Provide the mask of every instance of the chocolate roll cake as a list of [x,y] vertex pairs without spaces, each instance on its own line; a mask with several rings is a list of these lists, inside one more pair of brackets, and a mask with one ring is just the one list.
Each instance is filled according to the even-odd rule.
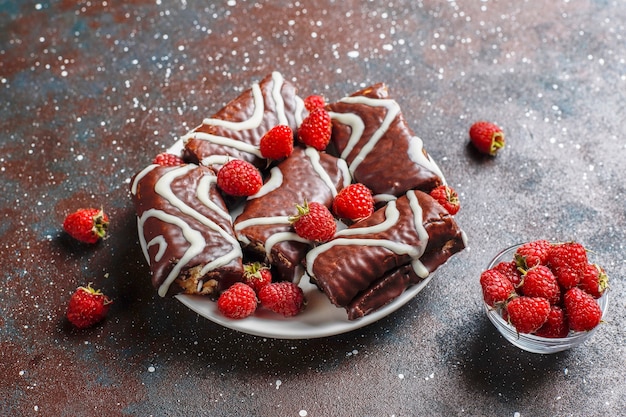
[[305,201],[322,203],[330,208],[334,197],[338,191],[350,184],[351,179],[345,162],[328,154],[319,152],[311,146],[305,149],[297,147],[289,157],[271,169],[269,177],[262,188],[256,195],[249,197],[241,214],[235,219],[234,228],[237,236],[246,249],[251,250],[267,263],[272,263],[274,276],[281,280],[297,281],[303,273],[301,263],[312,243],[300,237],[294,232],[288,218],[296,212],[295,205]]
[[285,80],[279,72],[273,72],[229,103],[212,117],[204,120],[202,124],[182,138],[184,146],[184,158],[190,162],[212,167],[217,170],[230,158],[243,159],[260,168],[264,168],[268,162],[260,155],[259,144],[262,136],[276,125],[288,125],[295,131],[300,124],[305,111],[302,99],[296,95],[296,88]]
[[163,296],[184,292],[189,294],[217,295],[220,291],[241,280],[243,271],[241,247],[234,235],[231,216],[216,186],[216,175],[210,168],[191,164],[170,167],[150,165],[136,175],[131,182],[131,195],[137,212],[139,238],[144,255],[150,266],[153,286],[158,289],[158,295]]
[[358,318],[392,301],[409,286],[425,278],[451,256],[465,248],[464,235],[451,215],[429,195],[421,191],[411,190],[396,200],[392,200],[367,219],[357,222],[347,229],[338,232],[333,240],[312,249],[306,256],[306,268],[311,280],[319,286],[336,306],[347,308],[350,319]]
[[408,126],[396,101],[390,98],[386,86],[381,83],[367,88],[328,106],[332,121],[332,142],[339,156],[347,162],[355,182],[363,183],[371,189],[374,194],[389,194],[399,197],[413,188],[428,192],[445,181],[442,173],[423,147],[423,142]]

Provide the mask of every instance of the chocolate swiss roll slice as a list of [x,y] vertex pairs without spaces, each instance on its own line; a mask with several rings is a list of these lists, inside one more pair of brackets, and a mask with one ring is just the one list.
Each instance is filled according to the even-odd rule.
[[429,195],[420,191],[412,190],[395,200],[389,201],[385,207],[379,209],[371,216],[337,233],[334,239],[312,249],[306,256],[306,270],[311,279],[326,293],[332,303],[347,310],[351,320],[360,317],[388,304],[411,285],[424,279],[451,256],[465,248],[464,235],[451,215]]
[[152,272],[152,282],[161,297],[183,292],[190,294],[215,295],[242,278],[243,269],[241,248],[232,228],[232,219],[216,186],[216,175],[210,168],[191,164],[171,167],[151,165],[135,175],[131,183],[131,194],[138,218],[138,230],[141,247]]
[[305,112],[303,100],[296,95],[296,88],[284,79],[280,73],[273,72],[234,99],[212,117],[204,120],[201,125],[183,137],[185,159],[194,163],[211,166],[217,169],[230,158],[243,159],[262,169],[268,164],[259,151],[259,143],[264,134],[276,125],[289,125],[294,131],[300,125]]
[[283,280],[297,281],[303,273],[301,263],[312,243],[295,234],[288,218],[296,213],[296,204],[301,204],[305,201],[321,203],[330,208],[334,197],[340,190],[350,184],[351,179],[345,161],[325,153],[321,153],[311,147],[304,149],[297,146],[289,157],[271,169],[269,178],[257,194],[248,198],[241,214],[235,219],[234,226],[235,232],[245,249],[257,254],[263,260],[272,264],[273,272],[278,279]]
[[381,83],[367,88],[328,106],[332,121],[332,137],[331,141],[339,156],[347,162],[355,182],[363,183],[371,189],[374,194],[389,194],[399,197],[413,188],[428,192],[445,181],[442,173],[423,147],[423,142],[409,127],[400,110],[398,103],[389,97],[386,86]]

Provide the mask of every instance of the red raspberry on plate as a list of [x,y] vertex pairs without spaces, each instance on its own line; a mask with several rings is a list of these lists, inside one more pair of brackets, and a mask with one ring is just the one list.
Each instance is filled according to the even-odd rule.
[[325,242],[332,239],[336,231],[336,223],[332,214],[327,207],[322,204],[315,202],[308,203],[305,201],[303,205],[296,205],[298,213],[289,219],[293,226],[296,233],[302,238],[316,242]]
[[241,282],[237,282],[220,294],[217,303],[218,310],[225,316],[232,319],[242,319],[251,315],[255,312],[258,303],[256,294],[253,288],[246,284]]
[[608,285],[608,277],[603,268],[596,264],[589,263],[584,268],[578,286],[594,298],[600,298],[604,293]]
[[80,329],[84,329],[92,326],[103,320],[107,314],[112,301],[100,291],[92,288],[89,283],[86,287],[78,287],[71,297],[68,306],[66,314],[67,319],[75,326]]
[[594,328],[600,323],[602,316],[602,312],[600,307],[596,300],[590,295],[577,287],[573,287],[566,292],[564,296],[564,303],[565,309],[568,319],[570,329],[574,331],[588,331]]
[[581,278],[584,269],[588,263],[587,253],[585,248],[582,244],[575,242],[564,242],[566,243],[553,244],[548,255],[547,261],[548,265],[552,270],[561,286],[567,289],[577,286]]
[[522,278],[522,274],[518,269],[515,261],[511,261],[507,262],[503,261],[492,267],[496,270],[504,275],[513,283],[514,287],[517,287],[521,282]]
[[550,242],[543,240],[537,240],[523,244],[516,250],[515,257],[518,267],[519,267],[525,270],[529,269],[537,265],[545,265],[551,248]]
[[304,309],[306,302],[302,289],[294,283],[285,281],[268,284],[259,291],[259,299],[262,306],[274,312],[282,315],[286,317],[291,317],[297,315]]
[[374,201],[372,193],[370,189],[364,185],[359,183],[355,183],[348,186],[340,191],[333,200],[332,209],[335,214],[338,218],[347,219],[355,221],[367,218],[374,212]]
[[457,214],[460,208],[460,204],[457,192],[449,186],[445,185],[441,185],[431,190],[430,195],[452,215]]
[[179,156],[165,152],[157,154],[151,163],[156,164],[163,166],[177,166],[185,164],[184,160]]
[[514,326],[519,333],[533,333],[539,329],[547,321],[550,311],[550,304],[548,300],[544,298],[538,297],[518,296],[507,303],[506,308],[509,322]]
[[470,127],[469,134],[471,143],[473,144],[478,151],[484,154],[495,156],[500,149],[504,147],[505,143],[505,136],[501,129],[493,123],[485,121],[477,121]]
[[257,294],[262,287],[272,282],[272,275],[270,269],[265,265],[258,262],[252,262],[244,265],[244,282],[251,287],[252,287]]
[[561,290],[556,278],[550,269],[543,265],[537,265],[527,271],[524,275],[521,283],[518,288],[521,292],[524,295],[532,297],[542,297],[547,299],[553,305],[558,304],[561,298]]
[[480,277],[480,283],[485,303],[491,307],[504,303],[507,300],[515,293],[515,289],[511,281],[506,276],[494,269],[490,269],[483,272]]
[[304,101],[305,108],[310,112],[318,108],[322,108],[326,105],[325,101],[324,97],[323,97],[319,95],[310,95],[305,98]]
[[546,321],[535,333],[536,336],[548,338],[565,338],[569,333],[569,328],[564,310],[560,306],[551,305],[550,312]]
[[317,108],[310,113],[303,121],[298,130],[298,137],[303,143],[316,149],[319,151],[325,150],[331,138],[331,119],[329,113],[323,108]]
[[293,152],[293,145],[294,137],[292,129],[286,125],[277,125],[268,131],[260,140],[259,149],[263,157],[268,159],[279,160],[286,158]]
[[81,242],[92,244],[98,242],[101,238],[106,238],[109,224],[109,218],[102,209],[90,208],[85,209],[80,209],[75,212],[68,215],[64,220],[63,227],[66,232],[75,239]]
[[219,171],[217,175],[217,186],[224,192],[232,196],[249,196],[254,194],[259,191],[263,183],[261,175],[258,169],[247,161],[237,159],[233,159],[226,163]]

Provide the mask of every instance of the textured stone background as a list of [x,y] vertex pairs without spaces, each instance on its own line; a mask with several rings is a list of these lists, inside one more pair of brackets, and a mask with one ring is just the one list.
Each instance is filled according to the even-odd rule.
[[[626,9],[620,1],[576,0],[547,2],[481,1],[225,1],[207,5],[188,1],[8,1],[0,4],[0,415],[72,416],[116,415],[369,416],[453,415],[543,416],[618,415],[626,408],[625,254],[626,214],[623,160],[626,155]],[[332,101],[376,81],[386,81],[410,123],[461,196],[463,208],[457,217],[470,239],[470,248],[441,268],[429,286],[399,312],[361,330],[325,339],[293,341],[270,340],[230,331],[196,315],[174,299],[160,299],[148,284],[148,271],[137,243],[134,214],[127,192],[129,179],[161,150],[272,70],[279,70],[306,95],[319,92]],[[611,308],[603,327],[583,346],[555,355],[528,354],[504,342],[482,312],[478,276],[495,252],[511,244],[537,238],[581,241],[594,251],[594,258],[606,268],[611,278]],[[92,281],[116,300],[105,323],[88,331],[74,332],[64,319],[65,303],[76,286]],[[112,217],[111,238],[92,248],[75,244],[60,231],[64,215],[81,206],[103,206]],[[491,119],[505,128],[509,145],[495,158],[481,158],[468,146],[467,129],[475,119]]]

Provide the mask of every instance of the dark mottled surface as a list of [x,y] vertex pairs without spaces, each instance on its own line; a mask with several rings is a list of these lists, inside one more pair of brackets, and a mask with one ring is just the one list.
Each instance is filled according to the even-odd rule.
[[[0,268],[0,414],[10,416],[156,415],[345,416],[475,415],[532,416],[621,415],[626,407],[625,261],[626,221],[624,172],[626,107],[626,9],[620,1],[506,2],[382,1],[256,2],[174,2],[150,1],[0,1]],[[137,243],[134,214],[127,192],[129,178],[156,154],[251,84],[277,68],[305,94],[316,92],[335,99],[381,80],[388,83],[406,118],[461,195],[463,207],[457,218],[470,238],[470,247],[439,270],[430,285],[405,307],[389,317],[353,333],[316,340],[276,341],[233,332],[203,319],[173,299],[159,299],[149,284],[148,271]],[[477,277],[492,255],[504,246],[539,237],[562,240],[574,238],[588,245],[611,276],[611,308],[606,322],[590,341],[570,351],[546,356],[526,353],[504,342],[481,311]],[[105,323],[84,333],[72,330],[64,320],[65,303],[76,286],[91,281],[116,300]],[[103,206],[112,217],[111,238],[92,248],[71,242],[60,230],[66,213],[86,205]],[[480,118],[495,120],[505,128],[510,143],[496,159],[481,158],[466,145],[469,123]]]

